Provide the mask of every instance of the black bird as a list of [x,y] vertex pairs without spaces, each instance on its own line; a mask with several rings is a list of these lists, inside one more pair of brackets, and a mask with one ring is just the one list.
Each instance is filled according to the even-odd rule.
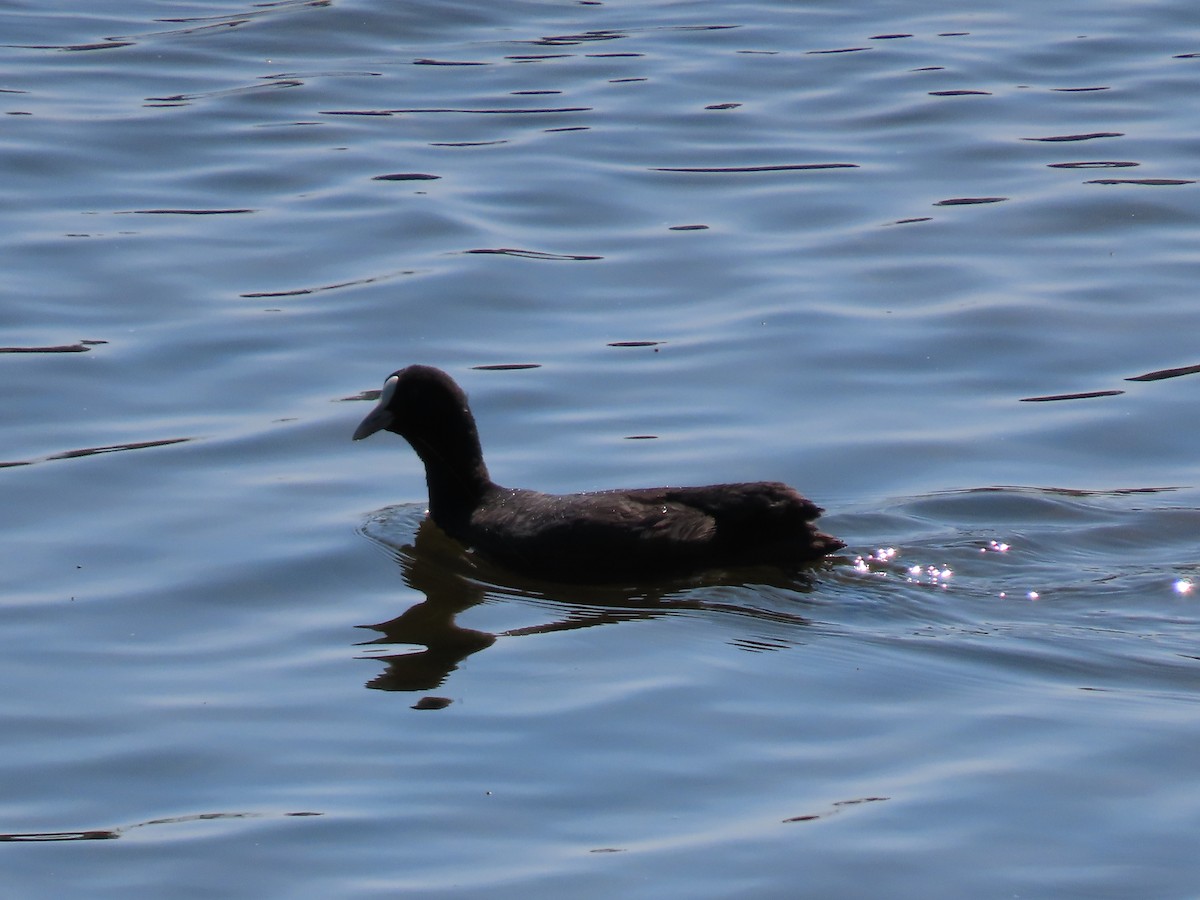
[[815,561],[845,546],[842,541],[818,531],[813,523],[823,510],[783,483],[766,482],[618,490],[557,495],[500,486],[491,481],[466,395],[451,377],[437,368],[415,365],[394,372],[385,380],[379,402],[353,433],[357,441],[384,429],[407,439],[426,467],[430,518],[446,534],[493,562],[526,575],[564,581],[591,582],[687,575],[713,569],[747,565],[793,566]]

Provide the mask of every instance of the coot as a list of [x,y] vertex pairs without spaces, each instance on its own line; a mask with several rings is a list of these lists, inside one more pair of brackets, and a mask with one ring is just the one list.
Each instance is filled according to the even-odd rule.
[[476,425],[464,392],[450,376],[436,368],[416,364],[392,373],[384,383],[379,402],[353,433],[358,441],[384,429],[405,438],[425,464],[430,518],[448,535],[497,564],[527,575],[558,580],[593,582],[686,575],[711,569],[763,564],[789,567],[814,561],[845,546],[842,541],[818,531],[813,523],[823,510],[783,483],[766,482],[619,490],[556,495],[499,486],[492,481],[484,461]]

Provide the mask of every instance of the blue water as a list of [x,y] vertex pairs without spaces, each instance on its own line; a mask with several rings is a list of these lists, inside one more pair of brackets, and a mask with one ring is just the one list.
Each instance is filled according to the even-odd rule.
[[[5,378],[0,581],[0,843],[6,893],[23,897],[755,896],[1189,897],[1195,895],[1200,674],[1200,469],[1196,459],[1199,11],[1186,2],[1010,4],[1002,11],[927,3],[549,3],[388,2],[164,3],[61,0],[0,6],[0,367]],[[850,546],[806,582],[771,573],[604,590],[529,582],[478,565],[420,523],[426,495],[417,458],[388,434],[354,445],[348,438],[386,374],[413,361],[443,366],[469,391],[495,478],[550,491],[764,479],[789,481],[828,509],[822,524]]]

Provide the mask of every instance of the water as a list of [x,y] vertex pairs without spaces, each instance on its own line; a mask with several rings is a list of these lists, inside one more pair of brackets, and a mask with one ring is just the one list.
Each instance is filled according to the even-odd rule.
[[[0,11],[0,146],[4,348],[4,443],[0,653],[5,887],[15,896],[657,896],[1189,897],[1195,888],[1198,513],[1193,406],[1197,330],[1196,107],[1200,16],[1188,3],[1016,4],[1001,12],[923,4],[402,3],[8,3]],[[605,590],[538,584],[479,567],[419,524],[425,491],[416,457],[389,435],[352,445],[348,437],[388,371],[418,360],[447,368],[472,395],[492,473],[506,484],[561,490],[751,479],[788,480],[829,509],[823,524],[850,544],[839,562],[802,583],[770,573]]]

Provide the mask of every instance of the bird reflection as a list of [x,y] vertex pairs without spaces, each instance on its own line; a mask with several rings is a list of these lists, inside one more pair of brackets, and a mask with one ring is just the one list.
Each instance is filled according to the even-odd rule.
[[359,646],[401,644],[421,646],[424,650],[392,655],[363,657],[387,662],[387,669],[366,685],[374,689],[397,691],[425,691],[437,688],[462,660],[494,643],[497,635],[459,626],[455,620],[458,614],[485,600],[484,585],[459,573],[466,560],[454,558],[465,556],[427,519],[419,527],[414,544],[395,549],[395,558],[401,567],[405,584],[427,597],[395,618],[375,625],[362,626],[379,632],[383,635]]
[[[385,670],[365,685],[371,689],[419,693],[437,689],[466,658],[493,645],[498,639],[550,633],[666,616],[685,610],[718,611],[796,625],[806,625],[809,621],[795,614],[688,596],[696,587],[774,583],[791,591],[811,590],[811,581],[795,573],[782,581],[782,573],[743,570],[739,579],[730,573],[630,587],[549,584],[511,574],[473,557],[426,519],[421,522],[412,544],[391,548],[407,585],[426,597],[390,621],[360,627],[379,632],[380,636],[357,645],[362,647],[405,645],[421,648],[401,653],[360,657],[386,663]],[[485,601],[490,596],[561,601],[563,614],[550,622],[493,633],[462,627],[456,620],[459,614]],[[731,642],[745,650],[781,649],[791,642],[748,642],[740,635]],[[426,697],[418,708],[440,708],[450,701]],[[747,580],[748,575],[763,576]]]

